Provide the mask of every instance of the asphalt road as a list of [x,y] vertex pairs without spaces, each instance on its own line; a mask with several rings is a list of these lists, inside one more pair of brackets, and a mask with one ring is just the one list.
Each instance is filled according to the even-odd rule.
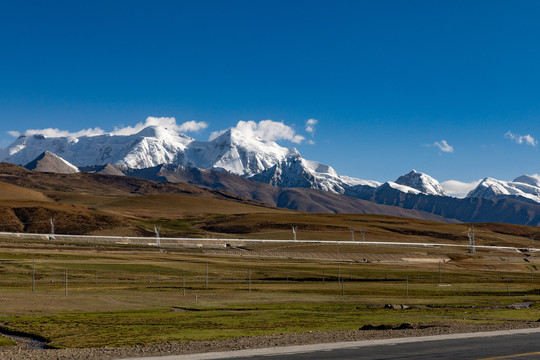
[[285,359],[289,360],[342,359],[371,359],[375,360],[390,359],[428,359],[432,360],[461,359],[489,360],[516,359],[523,360],[540,359],[540,328],[482,333],[443,335],[418,338],[407,338],[366,341],[286,347],[282,348],[257,349],[228,352],[145,358],[145,360],[192,360],[215,359],[255,359],[270,360]]
[[248,358],[265,359],[311,360],[318,359],[404,359],[428,359],[433,360],[454,359],[540,359],[540,334],[520,334],[511,336],[450,340],[382,345],[343,349],[338,349],[307,353],[289,354],[270,356],[257,356]]

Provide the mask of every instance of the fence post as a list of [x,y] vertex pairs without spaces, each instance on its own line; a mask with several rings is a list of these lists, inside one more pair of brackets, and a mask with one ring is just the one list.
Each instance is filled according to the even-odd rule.
[[441,285],[441,261],[438,262],[439,276],[439,285]]
[[65,275],[64,273],[65,281],[65,296],[69,295],[68,294],[68,272],[66,268],[65,271]]
[[33,261],[33,265],[32,282],[32,292],[36,291],[35,290],[35,258]]
[[406,296],[408,296],[409,292],[409,288],[408,284],[409,282],[409,278],[407,274],[406,283]]
[[185,279],[184,270],[182,270],[182,282],[183,296],[185,296]]

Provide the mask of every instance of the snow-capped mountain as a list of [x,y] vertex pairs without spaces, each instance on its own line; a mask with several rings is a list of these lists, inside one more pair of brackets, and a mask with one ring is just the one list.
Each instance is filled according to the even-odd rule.
[[304,159],[299,156],[289,156],[277,164],[251,177],[251,179],[279,187],[293,187],[314,188],[335,193],[344,194],[346,189],[351,184],[360,183],[362,180],[346,177],[342,177],[331,167],[317,162]]
[[223,171],[244,177],[261,176],[258,180],[279,186],[292,186],[314,188],[337,193],[344,193],[346,187],[358,184],[379,184],[349,177],[340,177],[332,167],[304,159],[295,148],[283,147],[272,141],[266,141],[257,136],[249,135],[237,129],[230,129],[209,142],[200,142],[166,127],[150,126],[133,135],[104,135],[73,137],[46,137],[42,135],[21,136],[9,147],[0,151],[0,160],[22,165],[29,163],[45,151],[51,152],[79,167],[103,166],[107,164],[122,165],[132,169],[143,169],[163,165],[183,165],[202,169]]
[[186,157],[185,161],[179,164],[205,169],[209,169],[220,170],[245,177],[249,177],[259,173],[291,157],[300,157],[299,152],[294,148],[289,148],[283,147],[272,141],[266,141],[258,137],[251,137],[236,129],[229,129],[219,136],[209,142],[200,142],[196,141],[189,144],[185,151]]
[[[256,136],[245,133],[237,129],[230,129],[208,142],[197,141],[172,129],[158,126],[148,126],[136,134],[128,135],[104,135],[73,137],[48,137],[41,135],[21,136],[9,147],[0,152],[0,160],[22,165],[29,163],[44,152],[48,151],[81,168],[104,166],[108,164],[119,165],[132,169],[144,169],[162,165],[183,165],[202,169],[223,171],[280,187],[295,187],[312,188],[355,197],[366,198],[371,197],[382,184],[378,182],[358,179],[340,175],[330,166],[304,159],[296,149],[283,147],[272,141],[266,141]],[[399,178],[395,183],[389,182],[387,186],[404,193],[419,193],[433,195],[445,195],[438,182],[430,176],[414,171]]]
[[22,165],[27,164],[45,151],[51,152],[80,167],[113,164],[121,164],[133,169],[143,169],[163,164],[184,165],[207,169],[221,170],[243,176],[252,176],[282,161],[289,156],[300,156],[296,149],[282,147],[273,142],[265,141],[259,138],[251,138],[237,130],[229,130],[209,142],[201,142],[172,130],[162,127],[150,126],[133,135],[106,135],[71,137],[46,137],[42,135],[21,136],[10,146],[0,152],[0,160]]
[[[414,170],[400,177],[394,182],[382,183],[340,175],[330,166],[304,159],[296,149],[283,147],[272,141],[266,141],[252,134],[245,133],[237,129],[230,129],[208,142],[199,141],[164,126],[147,126],[136,134],[128,135],[101,135],[73,137],[47,137],[43,135],[20,136],[10,147],[0,150],[0,161],[35,167],[40,166],[47,171],[65,172],[78,171],[77,167],[117,174],[127,173],[131,169],[147,169],[161,165],[186,166],[202,169],[222,171],[279,187],[293,187],[312,188],[368,200],[390,203],[399,197],[423,195],[448,196],[437,180],[430,176]],[[487,178],[468,194],[468,198],[496,199],[508,197],[540,204],[540,175],[523,175],[512,181],[503,181]]]
[[467,198],[474,198],[495,199],[507,197],[521,198],[521,199],[540,203],[540,187],[530,184],[531,182],[535,183],[536,178],[533,176],[524,175],[515,179],[514,181],[503,181],[491,178],[486,178],[480,182],[480,184],[467,195]]
[[48,151],[79,167],[84,166],[115,164],[122,164],[134,168],[144,168],[166,163],[181,162],[184,156],[184,152],[188,144],[194,141],[194,139],[166,128],[152,126],[144,129],[137,134],[125,136],[104,135],[73,137],[46,137],[42,135],[21,136],[11,145],[0,152],[0,161],[24,165],[32,161],[42,153]]
[[396,184],[408,186],[409,187],[415,189],[424,194],[442,196],[448,196],[442,187],[437,180],[430,176],[413,170],[405,175],[399,177],[395,182]]

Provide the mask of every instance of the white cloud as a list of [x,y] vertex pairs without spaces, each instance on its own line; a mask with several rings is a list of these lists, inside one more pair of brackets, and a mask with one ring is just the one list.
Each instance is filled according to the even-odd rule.
[[84,129],[77,132],[72,132],[64,130],[60,130],[56,128],[36,129],[32,129],[25,131],[24,135],[28,136],[37,135],[42,135],[46,137],[52,138],[61,137],[74,137],[89,136],[93,136],[102,135],[106,132],[100,128],[97,127],[95,128]]
[[184,123],[178,126],[178,131],[181,132],[198,132],[207,128],[208,124],[205,122],[197,122],[193,120]]
[[476,181],[468,183],[455,180],[447,180],[449,181],[442,182],[441,185],[445,191],[447,193],[452,196],[458,197],[459,198],[463,198],[481,182],[481,180]]
[[[177,125],[175,117],[149,117],[143,122],[138,123],[134,126],[115,127],[113,131],[109,133],[98,127],[81,130],[76,132],[72,132],[55,128],[37,129],[31,129],[24,132],[25,136],[40,135],[51,138],[62,137],[69,137],[94,136],[109,134],[112,135],[131,135],[136,134],[145,128],[151,126],[158,126],[168,128],[180,133],[191,132],[197,132],[207,128],[208,124],[205,122],[197,122],[193,120]],[[20,136],[20,133],[16,131],[9,131],[8,134],[14,137]]]
[[523,136],[515,134],[514,134],[510,131],[509,131],[503,136],[506,138],[516,142],[518,144],[525,144],[536,147],[538,143],[538,141],[536,140],[529,134]]
[[[257,123],[257,122],[251,120],[249,121],[239,121],[233,129],[239,130],[249,136],[259,137],[264,140],[269,141],[287,140],[296,143],[300,143],[305,140],[305,137],[297,134],[293,128],[281,122],[277,122],[272,120],[263,120]],[[212,132],[209,139],[210,141],[222,134],[225,130],[214,132]]]
[[315,141],[311,139],[309,141],[308,139],[308,144],[311,145],[315,145]]
[[156,126],[168,128],[180,133],[187,132],[197,132],[204,129],[208,127],[208,123],[204,122],[189,121],[179,125],[176,123],[176,119],[173,117],[148,117],[144,123],[141,122],[132,127],[133,126],[120,127],[122,128],[116,127],[115,128],[111,135],[131,135],[136,134],[143,130],[144,128],[152,126]]
[[308,119],[306,122],[305,130],[309,133],[312,134],[315,132],[315,126],[317,125],[318,121],[319,120],[313,119]]
[[453,146],[449,145],[446,140],[441,140],[440,142],[436,142],[432,145],[437,147],[443,152],[452,153],[454,150]]

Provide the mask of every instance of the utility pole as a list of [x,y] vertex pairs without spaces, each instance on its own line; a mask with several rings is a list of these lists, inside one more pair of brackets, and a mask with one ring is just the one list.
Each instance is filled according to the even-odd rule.
[[251,268],[249,269],[248,278],[248,292],[251,293]]
[[470,249],[469,250],[470,253],[475,253],[475,237],[474,230],[474,226],[473,224],[470,232],[468,232],[468,233]]
[[53,215],[50,219],[51,231],[51,235],[54,235],[55,233],[55,229],[54,225],[55,219]]
[[355,238],[354,240],[354,235],[355,229],[351,227],[348,229],[350,229],[351,235],[351,241],[353,241],[354,243]]
[[361,229],[359,230],[361,233],[361,241],[364,242],[365,242],[365,237],[366,229]]
[[160,246],[160,232],[161,226],[158,226],[154,225],[154,228],[156,236],[156,244],[159,248]]

